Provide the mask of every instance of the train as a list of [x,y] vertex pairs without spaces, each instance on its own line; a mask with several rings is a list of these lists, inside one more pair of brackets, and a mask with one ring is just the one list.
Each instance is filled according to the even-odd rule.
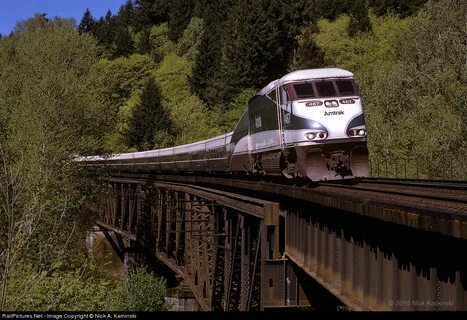
[[336,180],[369,176],[369,161],[367,143],[367,131],[365,123],[362,100],[353,73],[340,68],[318,68],[292,71],[281,78],[271,82],[250,99],[245,111],[232,132],[194,143],[161,149],[138,152],[116,154],[107,157],[101,156],[80,157],[79,161],[88,166],[104,166],[110,170],[186,174],[219,175],[223,174],[236,175],[279,176],[288,179],[298,179],[302,178],[313,181]]

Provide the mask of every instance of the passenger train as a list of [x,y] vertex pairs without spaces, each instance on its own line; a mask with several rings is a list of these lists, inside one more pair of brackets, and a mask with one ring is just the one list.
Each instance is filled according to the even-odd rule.
[[84,157],[79,160],[91,166],[106,166],[112,170],[181,173],[226,174],[253,174],[269,176],[283,176],[287,178],[307,178],[313,181],[332,180],[368,176],[369,170],[366,130],[362,102],[352,72],[338,68],[319,68],[294,71],[270,83],[249,100],[248,107],[232,132],[194,143],[163,149],[119,154],[106,158],[98,156]]

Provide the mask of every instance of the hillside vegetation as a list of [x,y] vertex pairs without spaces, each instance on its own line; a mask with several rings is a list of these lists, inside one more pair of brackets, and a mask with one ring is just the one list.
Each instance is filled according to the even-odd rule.
[[[108,151],[116,152],[156,148],[192,142],[232,130],[253,94],[268,83],[291,71],[304,68],[337,67],[348,69],[355,74],[362,92],[369,135],[370,156],[374,167],[380,160],[417,159],[425,177],[441,177],[448,170],[453,178],[464,179],[463,164],[466,153],[466,109],[467,104],[466,2],[458,0],[436,1],[413,0],[307,1],[303,0],[287,2],[277,0],[197,1],[174,0],[144,1],[126,1],[117,14],[94,19],[89,11],[85,12],[78,30],[96,37],[101,49],[100,73],[110,85],[107,93],[114,115],[114,128],[107,140]],[[145,135],[144,143],[130,144],[125,136],[133,134],[129,127],[131,122],[138,121],[133,110],[140,102],[143,91],[142,80],[152,76],[160,90],[162,111],[167,112],[170,119],[170,130],[161,123]]]

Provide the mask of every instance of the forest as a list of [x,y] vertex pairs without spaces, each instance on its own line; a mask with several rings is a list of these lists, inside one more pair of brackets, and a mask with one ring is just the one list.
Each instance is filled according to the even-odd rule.
[[246,108],[249,99],[262,87],[290,71],[307,68],[341,67],[354,73],[362,95],[368,132],[368,144],[372,163],[396,159],[420,159],[425,177],[440,178],[449,170],[453,179],[465,180],[467,104],[467,3],[462,0],[184,0],[129,0],[116,12],[97,18],[87,9],[80,22],[41,13],[17,24],[13,32],[0,38],[0,270],[0,310],[165,310],[166,283],[143,268],[123,280],[110,277],[86,256],[83,235],[90,226],[91,216],[83,208],[99,194],[99,182],[72,161],[73,156],[145,150],[189,143],[231,131]]

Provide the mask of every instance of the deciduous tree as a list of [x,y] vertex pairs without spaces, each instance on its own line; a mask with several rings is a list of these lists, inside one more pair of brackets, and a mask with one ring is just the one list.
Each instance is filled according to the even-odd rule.
[[[57,18],[48,21],[42,15],[19,24],[9,41],[0,41],[0,113],[5,131],[0,152],[0,271],[0,310],[10,310],[52,271],[65,265],[71,267],[76,252],[80,251],[75,230],[85,216],[79,214],[81,201],[87,196],[75,192],[87,184],[83,178],[81,168],[73,159],[79,154],[100,153],[104,136],[109,128],[106,122],[108,115],[102,100],[97,79],[91,70],[98,57],[97,43],[91,35],[76,32],[73,22]],[[33,266],[29,278],[24,278],[26,290],[19,292],[10,283],[11,275],[25,264]],[[13,296],[17,299],[6,299]]]

